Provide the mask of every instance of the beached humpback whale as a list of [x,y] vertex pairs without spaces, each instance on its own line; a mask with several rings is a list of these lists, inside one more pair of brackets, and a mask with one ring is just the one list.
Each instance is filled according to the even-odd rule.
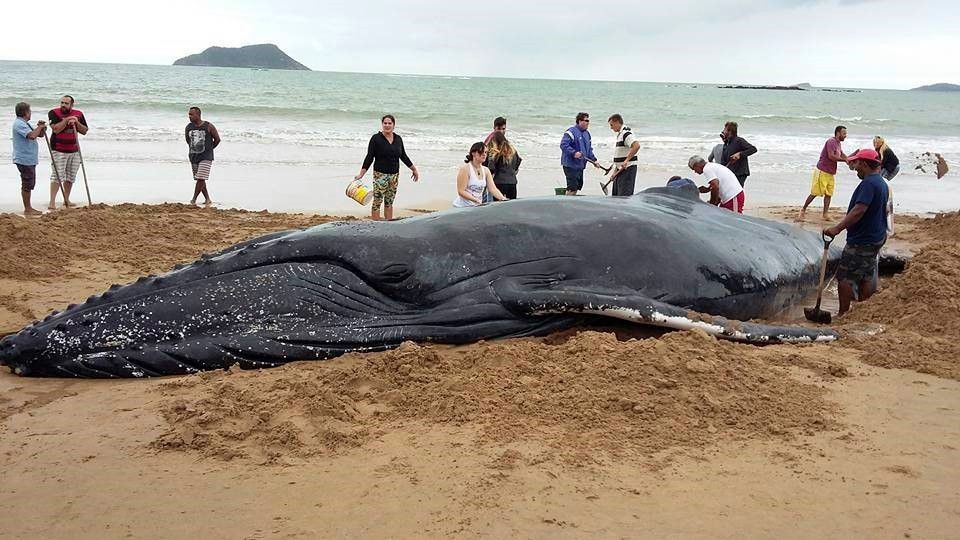
[[[807,297],[816,288],[823,243],[818,235],[787,224],[741,215],[700,202],[695,191],[658,188],[626,198],[557,197],[516,200],[467,209],[454,209],[392,222],[339,222],[264,236],[226,249],[160,276],[150,276],[110,290],[27,327],[0,342],[0,361],[22,376],[137,377],[193,373],[238,364],[245,368],[271,367],[295,360],[332,358],[349,351],[387,350],[405,341],[453,343],[545,334],[607,317],[674,329],[699,328],[723,338],[756,343],[833,340],[838,336],[831,330],[766,325],[741,321],[769,317]],[[838,248],[830,256],[833,267],[839,253]]]

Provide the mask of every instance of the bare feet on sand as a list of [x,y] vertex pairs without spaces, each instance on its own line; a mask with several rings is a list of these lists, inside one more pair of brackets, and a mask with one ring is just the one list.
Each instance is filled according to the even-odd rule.
[[34,208],[31,207],[26,209],[23,212],[25,216],[38,216],[43,214],[43,212]]

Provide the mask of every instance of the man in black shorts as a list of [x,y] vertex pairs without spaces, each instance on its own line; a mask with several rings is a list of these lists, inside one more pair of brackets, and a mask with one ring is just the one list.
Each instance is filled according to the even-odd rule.
[[855,170],[861,181],[855,190],[849,204],[847,214],[839,224],[822,230],[825,235],[835,237],[843,230],[847,230],[846,245],[842,254],[837,274],[839,303],[839,316],[848,311],[856,289],[858,301],[866,301],[875,291],[875,277],[879,252],[886,240],[886,207],[889,194],[887,186],[880,173],[881,158],[873,148],[858,151],[846,159],[850,169]]

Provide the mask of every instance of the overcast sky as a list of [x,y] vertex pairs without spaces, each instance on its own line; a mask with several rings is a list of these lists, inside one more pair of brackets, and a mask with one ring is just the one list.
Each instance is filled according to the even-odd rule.
[[[9,20],[0,34],[0,59],[167,64],[212,45],[231,46],[271,42],[314,70],[546,78],[766,84],[810,83],[814,85],[874,88],[907,88],[935,82],[960,83],[960,8],[955,0],[571,0],[535,1],[528,0],[463,2],[450,0],[273,0],[166,0],[159,2],[84,0],[56,10],[58,15],[14,25]],[[65,32],[57,37],[52,30],[62,22]]]

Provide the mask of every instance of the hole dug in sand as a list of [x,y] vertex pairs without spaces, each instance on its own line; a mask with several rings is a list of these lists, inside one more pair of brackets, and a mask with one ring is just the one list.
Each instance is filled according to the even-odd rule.
[[706,445],[719,438],[785,437],[798,432],[810,433],[833,425],[823,388],[794,379],[787,368],[775,367],[791,349],[756,347],[717,340],[699,331],[670,333],[658,339],[618,341],[613,334],[585,331],[553,346],[536,339],[483,343],[458,348],[404,343],[398,349],[381,353],[351,354],[328,362],[304,362],[271,370],[206,373],[162,384],[160,411],[170,428],[151,444],[159,450],[190,451],[218,459],[245,458],[267,463],[344,451],[407,423],[472,427],[479,436],[476,443],[502,444],[517,441],[541,443],[566,455],[612,456],[654,453],[669,447]]

